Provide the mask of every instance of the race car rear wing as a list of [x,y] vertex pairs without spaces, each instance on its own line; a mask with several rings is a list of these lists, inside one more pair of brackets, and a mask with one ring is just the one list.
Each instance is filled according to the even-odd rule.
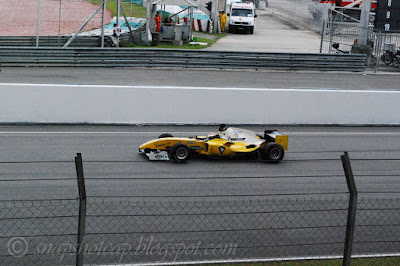
[[274,142],[280,145],[286,150],[288,149],[288,135],[284,135],[276,130],[265,130],[264,133],[264,139],[268,142]]

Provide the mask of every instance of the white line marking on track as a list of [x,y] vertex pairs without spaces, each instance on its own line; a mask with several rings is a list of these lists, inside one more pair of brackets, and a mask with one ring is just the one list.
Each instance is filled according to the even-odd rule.
[[[140,88],[151,89],[165,89],[188,90],[231,90],[262,91],[274,90],[277,91],[303,91],[320,92],[328,91],[337,93],[339,91],[335,88],[331,89],[327,88],[297,88],[295,89],[291,88],[287,89],[277,88],[268,88],[234,87],[205,87],[183,86],[150,86],[146,85],[142,86],[115,85],[106,85],[84,84],[43,84],[21,83],[0,83],[0,86],[21,86],[44,87],[61,87],[92,88],[110,88],[108,87],[117,88],[136,89]],[[388,93],[400,93],[400,91],[392,90],[379,90],[371,89],[367,91],[365,90],[340,90],[340,93],[350,93],[354,92],[373,93],[379,93],[383,94]]]

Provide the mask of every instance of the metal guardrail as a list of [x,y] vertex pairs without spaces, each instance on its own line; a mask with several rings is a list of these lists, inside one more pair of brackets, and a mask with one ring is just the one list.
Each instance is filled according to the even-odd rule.
[[0,47],[0,58],[2,66],[11,67],[29,66],[90,67],[168,67],[201,68],[242,69],[263,69],[286,70],[308,70],[331,71],[354,71],[358,72],[365,71],[367,66],[366,61],[366,55],[348,54],[323,54],[301,53],[282,53],[248,52],[217,51],[191,50],[132,48],[70,48],[66,49],[54,48],[38,48]]
[[[0,47],[36,47],[36,36],[0,36]],[[70,36],[39,36],[39,47],[63,47],[66,42],[72,37]],[[94,36],[77,36],[74,40],[70,45],[72,47],[101,47],[101,38]],[[111,46],[112,41],[110,37],[106,37],[105,41],[107,46]]]

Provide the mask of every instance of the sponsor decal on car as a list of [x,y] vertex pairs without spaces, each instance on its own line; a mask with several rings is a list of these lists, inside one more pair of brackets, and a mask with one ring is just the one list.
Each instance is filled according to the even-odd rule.
[[224,146],[221,146],[220,145],[219,150],[221,154],[225,151],[225,147]]
[[191,149],[196,150],[203,150],[203,148],[199,146],[190,146]]
[[169,160],[169,157],[167,152],[166,151],[163,151],[159,152],[151,152],[145,155],[147,155],[149,159],[150,160]]
[[239,136],[242,132],[237,130],[233,130],[233,137],[235,138],[239,138]]
[[155,147],[159,147],[163,146],[170,145],[170,143],[162,143],[160,144],[155,144]]

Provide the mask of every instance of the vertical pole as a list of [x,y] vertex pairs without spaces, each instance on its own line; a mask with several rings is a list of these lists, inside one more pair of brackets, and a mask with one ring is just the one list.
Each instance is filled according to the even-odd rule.
[[363,0],[361,14],[360,20],[361,26],[360,24],[361,28],[359,38],[359,45],[364,46],[368,45],[367,44],[368,35],[369,21],[371,5],[371,0]]
[[61,0],[59,2],[59,18],[58,33],[58,42],[57,46],[59,47],[60,46],[60,42],[61,28],[61,10],[62,12],[61,3],[62,5]]
[[213,4],[213,22],[214,20],[213,29],[213,33],[218,33],[218,23],[219,15],[218,17],[219,11],[218,13],[219,7],[219,0],[215,0]]
[[326,23],[325,18],[322,23],[321,36],[320,49],[320,53],[322,53],[323,45],[325,34]]
[[86,194],[83,169],[82,157],[81,153],[77,153],[77,155],[75,158],[75,163],[76,167],[77,177],[79,196],[79,209],[78,228],[77,245],[76,262],[76,266],[83,266],[84,260],[84,241],[85,231],[86,209]]
[[132,17],[132,10],[133,12],[132,7],[133,9],[132,4],[132,0],[130,0],[130,17]]
[[344,251],[343,260],[342,266],[350,266],[354,234],[356,215],[357,199],[358,195],[354,178],[351,166],[349,157],[347,152],[344,152],[344,155],[341,156],[342,163],[344,170],[347,184],[350,196],[349,206],[348,213],[346,231]]
[[193,7],[194,6],[190,7],[189,12],[190,10],[190,21],[189,32],[188,30],[189,34],[189,41],[192,41],[193,39],[193,25],[192,27],[194,19],[193,16],[194,18],[193,11]]
[[334,26],[334,21],[332,18],[329,22],[330,31],[329,42],[329,52],[330,54],[332,50],[332,46],[333,38],[334,30],[335,24]]
[[146,4],[147,8],[147,13],[146,32],[147,46],[151,40],[152,41],[151,29],[153,24],[153,15],[152,11],[153,9],[153,5],[152,0],[147,0]]
[[40,8],[41,0],[38,0],[37,16],[37,25],[36,40],[36,47],[39,47],[39,39],[40,23]]
[[378,43],[376,49],[376,59],[375,72],[377,71],[378,65],[380,62],[381,54],[382,50],[383,38],[383,34],[381,30],[378,30],[377,33],[377,41]]
[[[120,27],[119,21],[120,13],[120,0],[117,0],[117,15],[116,22],[118,27]],[[117,47],[119,47],[119,36],[117,36]]]
[[106,0],[103,0],[103,5],[102,18],[102,22],[101,39],[101,48],[104,48],[105,42],[104,37],[105,39],[105,24],[106,8]]

